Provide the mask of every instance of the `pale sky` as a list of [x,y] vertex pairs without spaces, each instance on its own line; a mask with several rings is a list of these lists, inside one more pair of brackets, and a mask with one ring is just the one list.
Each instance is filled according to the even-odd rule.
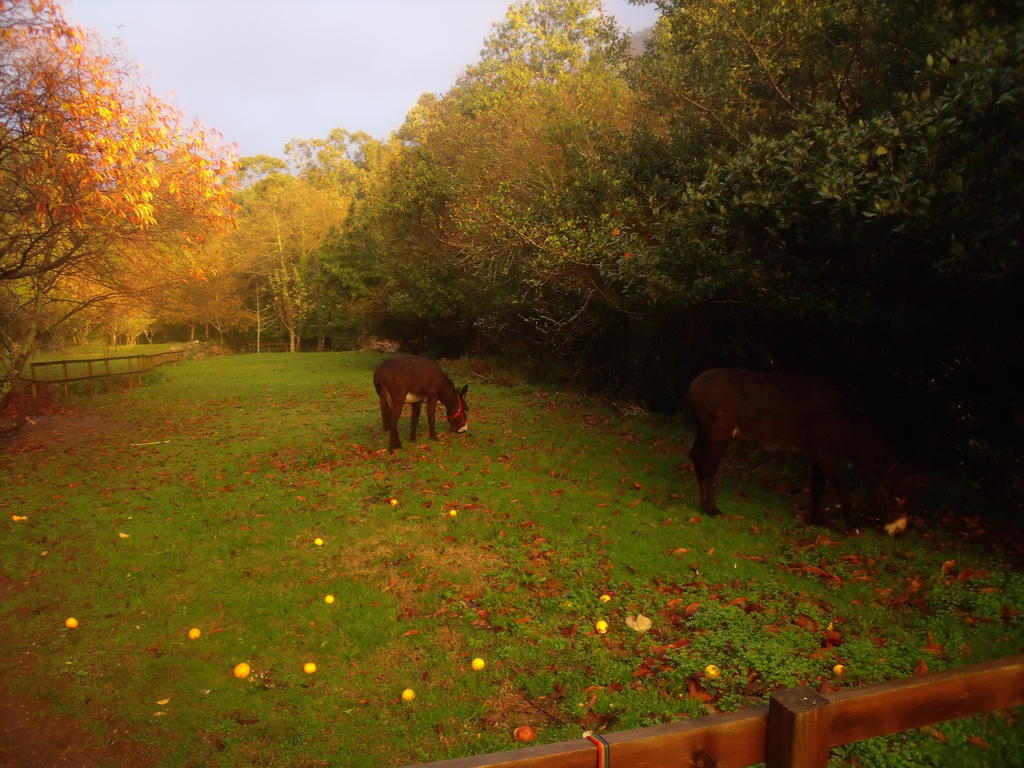
[[[382,139],[400,126],[422,92],[445,93],[468,65],[475,63],[493,24],[502,21],[511,0],[64,0],[67,20],[95,31],[107,41],[117,41],[121,52],[140,67],[143,81],[159,97],[223,135],[225,143],[236,144],[239,157],[261,154],[283,157],[283,147],[292,138],[325,138],[333,128],[365,132]],[[653,25],[658,13],[652,6],[633,6],[625,0],[603,0],[622,28],[637,31]]]

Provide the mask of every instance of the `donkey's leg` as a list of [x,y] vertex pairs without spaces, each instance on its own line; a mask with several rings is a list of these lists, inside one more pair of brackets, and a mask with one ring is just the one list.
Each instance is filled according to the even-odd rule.
[[416,433],[422,405],[422,402],[415,402],[411,404],[411,415],[410,419],[411,423],[410,436],[410,441],[415,442],[416,438]]
[[811,494],[809,515],[807,519],[807,523],[813,525],[825,525],[827,522],[822,511],[822,499],[826,478],[824,473],[816,461],[812,460],[811,465]]
[[848,528],[853,526],[852,512],[848,492],[839,460],[835,455],[825,452],[815,452],[812,456],[813,465],[812,470],[812,503],[809,521],[813,524],[820,525],[825,523],[822,505],[822,496],[825,480],[829,481],[835,490],[839,499],[840,511]]
[[830,478],[833,486],[840,500],[840,509],[847,527],[847,528],[852,529],[856,527],[856,523],[849,493],[842,467],[839,461],[835,460],[834,470]]
[[719,465],[724,455],[728,441],[719,441],[709,440],[704,430],[698,424],[695,440],[690,453],[698,483],[700,491],[700,506],[705,513],[710,516],[722,515],[715,502],[715,479]]
[[388,448],[389,452],[393,452],[397,448],[402,446],[397,434],[397,427],[393,412],[393,404],[389,403],[387,397],[382,396],[380,399],[380,406],[383,429],[389,434],[389,443]]
[[393,396],[388,412],[387,428],[389,432],[389,451],[393,452],[396,448],[401,448],[402,444],[398,432],[398,423],[400,419],[406,393],[404,392],[395,392]]
[[437,397],[428,397],[426,402],[427,404],[427,416],[429,428],[429,434],[432,439],[437,440],[438,438],[435,425],[436,411],[438,401]]
[[397,449],[402,447],[402,444],[398,434],[397,425],[397,418],[393,418],[388,429],[389,433],[389,452],[393,452]]

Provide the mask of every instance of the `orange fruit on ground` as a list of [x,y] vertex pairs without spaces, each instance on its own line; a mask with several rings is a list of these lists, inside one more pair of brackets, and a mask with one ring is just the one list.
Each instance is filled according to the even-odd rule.
[[602,594],[599,598],[600,601],[605,603],[610,601],[612,599],[610,595],[606,594]]
[[303,671],[307,674],[311,674],[315,673],[317,669],[317,665],[312,662],[308,662],[303,665]]
[[390,505],[394,507],[398,505],[399,503],[398,499],[392,497],[389,501]]
[[317,546],[322,546],[324,543],[324,539],[318,537],[314,539],[314,544]]
[[471,661],[471,669],[478,671],[484,669],[485,665],[485,661],[481,658],[477,657]]
[[324,596],[324,602],[328,604],[332,604],[335,602],[335,598],[333,595],[329,594]]
[[235,677],[242,679],[247,677],[251,672],[251,666],[247,663],[243,662],[236,665],[233,670]]
[[403,691],[401,695],[402,700],[406,702],[410,702],[414,700],[416,696],[415,692],[410,688]]
[[68,617],[65,622],[65,626],[72,629],[78,627],[79,623],[77,619],[73,617]]
[[710,664],[705,667],[704,673],[706,677],[710,679],[716,679],[720,677],[720,671],[718,667],[714,664]]
[[188,637],[193,640],[199,638],[201,634],[201,629],[194,627],[188,631]]
[[603,634],[607,633],[608,629],[608,623],[604,620],[600,620],[595,623],[595,628],[598,633]]
[[534,740],[536,736],[536,732],[534,728],[528,725],[523,725],[516,728],[513,735],[516,741],[523,742],[529,742]]
[[832,669],[833,673],[837,676],[843,676],[846,671],[846,667],[841,664],[837,664]]

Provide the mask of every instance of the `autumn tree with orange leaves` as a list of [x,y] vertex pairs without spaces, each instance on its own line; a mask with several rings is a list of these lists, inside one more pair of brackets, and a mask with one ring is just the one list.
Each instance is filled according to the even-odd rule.
[[133,67],[104,52],[98,40],[66,21],[59,5],[51,0],[0,0],[0,403],[6,399],[31,353],[42,340],[83,310],[106,301],[123,301],[183,281],[204,279],[206,275],[191,246],[197,246],[232,220],[231,158],[198,124],[184,125],[180,113],[135,83]]

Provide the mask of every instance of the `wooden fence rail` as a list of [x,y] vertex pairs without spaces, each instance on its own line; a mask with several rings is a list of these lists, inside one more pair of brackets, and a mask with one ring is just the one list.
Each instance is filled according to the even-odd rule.
[[251,342],[246,345],[246,352],[250,353],[261,352],[265,353],[272,352],[291,352],[291,347],[289,342],[262,342],[258,344],[254,342]]
[[[605,734],[614,768],[741,768],[763,762],[770,768],[826,768],[829,748],[873,737],[895,733],[961,717],[1024,705],[1024,653],[1019,655],[953,670],[823,694],[803,686],[774,693],[768,706],[646,728]],[[598,765],[595,745],[582,739],[412,766],[406,768],[592,768]]]
[[[147,355],[128,355],[96,358],[59,360],[30,363],[31,376],[21,378],[32,387],[33,396],[37,396],[40,387],[61,384],[65,398],[69,393],[68,384],[88,380],[91,394],[95,394],[95,383],[102,380],[108,392],[111,381],[120,378],[126,380],[129,389],[137,383],[141,385],[142,375],[166,363],[179,361],[185,354],[185,350],[173,350]],[[58,377],[39,376],[39,369],[60,366],[62,375]],[[87,367],[84,375],[69,375],[69,366],[83,366]],[[127,361],[127,368],[119,370],[111,370],[110,362]],[[97,372],[93,364],[102,364],[102,370]]]

